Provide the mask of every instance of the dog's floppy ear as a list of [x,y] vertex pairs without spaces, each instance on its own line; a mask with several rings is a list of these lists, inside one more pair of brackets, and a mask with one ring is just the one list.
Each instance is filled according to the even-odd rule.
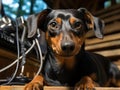
[[78,10],[81,14],[82,12],[82,14],[84,17],[85,22],[88,30],[94,30],[96,37],[101,38],[103,38],[103,32],[104,26],[104,22],[98,18],[93,16],[87,9],[83,8],[79,8]]
[[104,21],[99,19],[100,18],[94,17],[93,16],[94,20],[94,30],[96,37],[101,38],[103,38],[103,30],[105,26]]
[[[32,15],[27,18],[27,23],[26,21],[27,25],[28,33],[27,37],[30,38],[36,37],[38,38],[38,42],[39,41],[42,53],[42,54],[46,54],[47,50],[47,46],[45,38],[45,34],[42,29],[44,28],[44,22],[46,17],[50,11],[50,9],[46,9],[41,12],[37,14]],[[37,37],[38,36],[39,36],[38,34],[37,36],[37,32],[39,34],[40,32],[40,36],[41,37]]]
[[53,9],[48,8],[50,9],[47,9],[43,11],[39,14],[38,15],[37,24],[38,28],[42,30],[42,31],[46,31],[43,29],[45,29],[44,25],[45,25],[46,18],[48,15],[52,10]]
[[46,9],[41,12],[37,14],[32,15],[27,18],[27,22],[28,32],[28,38],[31,38],[35,36],[37,31],[37,27],[38,28],[41,30],[45,29],[44,28],[44,22],[47,16],[51,10],[52,9]]
[[37,28],[37,15],[30,15],[27,19],[27,25],[28,33],[27,37],[30,38],[31,38],[36,34]]

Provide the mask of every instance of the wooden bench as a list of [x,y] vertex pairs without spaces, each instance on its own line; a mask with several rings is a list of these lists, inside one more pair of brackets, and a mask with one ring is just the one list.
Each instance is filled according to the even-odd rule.
[[[73,87],[69,87],[57,86],[45,86],[43,90],[74,90]],[[0,90],[24,90],[24,86],[17,86],[13,85],[15,86],[0,86]],[[120,88],[116,88],[110,87],[111,88],[105,87],[103,88],[99,87],[94,88],[97,90],[120,90]]]

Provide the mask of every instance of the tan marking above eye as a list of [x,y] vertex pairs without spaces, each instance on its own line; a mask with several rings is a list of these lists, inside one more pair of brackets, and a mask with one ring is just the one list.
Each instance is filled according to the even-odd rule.
[[58,18],[55,19],[57,23],[61,25],[62,21],[62,19],[58,17]]
[[72,24],[77,20],[73,17],[72,17],[69,19],[70,23],[71,24]]

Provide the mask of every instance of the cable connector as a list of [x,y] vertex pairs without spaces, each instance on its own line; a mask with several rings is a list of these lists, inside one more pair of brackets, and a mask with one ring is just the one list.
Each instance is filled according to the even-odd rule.
[[21,17],[18,17],[16,20],[19,27],[23,26],[25,23],[24,19],[21,15]]

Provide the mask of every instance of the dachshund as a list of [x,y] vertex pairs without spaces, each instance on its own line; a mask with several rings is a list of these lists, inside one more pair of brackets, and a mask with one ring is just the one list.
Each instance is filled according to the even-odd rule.
[[103,38],[103,36],[104,22],[98,18],[92,15],[87,9],[83,8],[78,8],[80,9],[58,9],[54,10],[50,9],[46,9],[41,12],[37,14],[31,15],[27,20],[28,30],[28,38],[35,38],[36,36],[37,28],[41,32],[42,32],[40,43],[41,48],[43,48],[42,52],[45,56],[45,60],[44,61],[42,70],[39,76],[38,76],[25,86],[25,90],[42,90],[44,85],[55,86],[67,86],[74,87],[74,90],[93,90],[98,86],[120,86],[120,72],[116,65],[115,65],[107,58],[101,55],[89,52],[85,50],[85,44],[86,34],[91,30],[93,30],[97,38]]

